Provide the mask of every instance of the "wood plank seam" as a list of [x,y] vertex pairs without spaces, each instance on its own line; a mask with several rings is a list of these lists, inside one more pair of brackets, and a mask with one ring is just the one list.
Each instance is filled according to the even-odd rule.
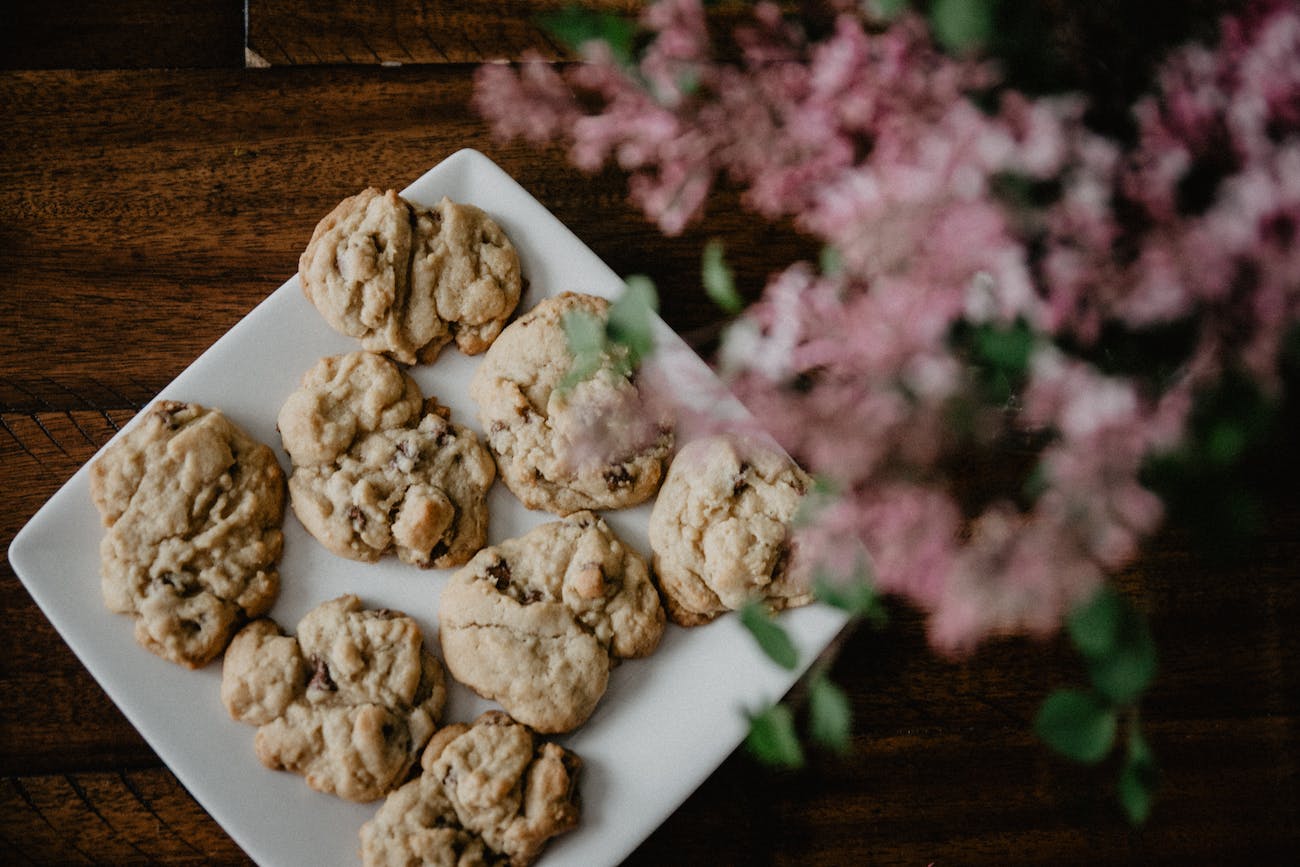
[[64,778],[72,790],[85,805],[88,810],[109,830],[113,836],[125,842],[146,861],[154,861],[146,853],[141,850],[135,842],[124,835],[105,817],[88,796],[84,789],[71,774],[63,774]]
[[197,848],[182,834],[156,811],[150,800],[145,797],[138,787],[125,771],[119,771],[118,775],[126,789],[157,822],[173,837],[198,856],[203,856],[203,852]]
[[58,838],[89,863],[95,863],[93,859],[77,845],[75,841],[69,840],[65,841],[59,831],[35,802],[18,778],[10,777],[9,781],[12,787],[28,807]]

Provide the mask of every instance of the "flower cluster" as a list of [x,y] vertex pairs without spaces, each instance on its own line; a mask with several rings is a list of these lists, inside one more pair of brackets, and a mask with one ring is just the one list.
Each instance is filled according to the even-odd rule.
[[[700,0],[661,0],[648,6],[640,23],[651,38],[637,60],[616,59],[602,42],[587,43],[585,62],[560,70],[541,63],[483,67],[477,81],[476,104],[501,136],[566,143],[573,163],[592,171],[611,161],[630,173],[631,196],[666,234],[702,217],[711,187],[723,180],[740,186],[746,206],[767,217],[785,217],[836,252],[834,268],[798,263],[773,276],[761,299],[731,328],[720,356],[735,391],[778,440],[837,493],[807,528],[801,549],[819,552],[824,572],[845,572],[864,544],[877,588],[905,596],[929,612],[931,641],[941,649],[962,651],[989,634],[1008,631],[1050,632],[1112,572],[1127,563],[1162,519],[1162,502],[1140,481],[1143,462],[1184,437],[1197,393],[1233,370],[1275,389],[1283,341],[1300,312],[1300,11],[1288,3],[1261,2],[1222,23],[1218,46],[1186,46],[1165,59],[1150,94],[1133,106],[1136,140],[1128,144],[1088,129],[1086,95],[1030,96],[1000,84],[995,66],[936,49],[924,20],[907,13],[887,23],[842,11],[824,36],[809,38],[771,3],[759,3],[726,52],[714,47]],[[1122,369],[1111,363],[1113,339],[1164,329],[1187,335],[1174,359],[1158,371]]]

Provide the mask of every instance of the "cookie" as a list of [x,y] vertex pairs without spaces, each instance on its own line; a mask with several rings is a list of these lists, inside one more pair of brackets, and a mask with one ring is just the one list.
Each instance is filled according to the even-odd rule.
[[442,654],[452,676],[484,697],[498,701],[514,718],[546,734],[569,731],[586,721],[605,692],[612,660],[647,656],[658,646],[666,620],[643,557],[618,539],[603,520],[591,512],[581,512],[483,550],[453,576],[442,592],[439,609]]
[[255,743],[257,757],[266,767],[303,774],[310,788],[361,803],[376,800],[402,783],[435,729],[447,696],[441,666],[424,646],[421,631],[413,619],[398,611],[364,609],[356,596],[346,595],[319,605],[300,621],[296,638],[284,635],[274,621],[260,618],[244,627],[231,642],[223,664],[221,698],[233,719],[258,726]]
[[298,266],[304,293],[336,331],[361,340],[363,348],[386,353],[405,363],[433,360],[452,339],[467,354],[479,354],[493,342],[520,300],[522,281],[518,254],[500,227],[481,209],[444,198],[432,209],[403,199],[395,192],[370,188],[341,202],[318,224]]
[[492,457],[474,432],[448,420],[448,411],[433,400],[425,401],[413,379],[387,358],[374,353],[360,352],[324,358],[303,376],[300,388],[287,399],[278,416],[278,426],[293,467],[289,482],[290,499],[296,515],[312,535],[338,556],[373,562],[392,549],[403,561],[425,567],[449,567],[465,563],[486,541],[488,519],[485,497],[496,475]]
[[457,867],[504,863],[517,867],[533,863],[549,839],[574,827],[580,818],[575,777],[583,764],[577,755],[553,743],[541,743],[529,729],[497,710],[481,715],[472,726],[457,724],[442,729],[432,738],[421,759],[422,774],[390,795],[373,819],[363,825],[360,832],[363,864],[367,867],[405,867],[417,864]]
[[674,460],[652,510],[649,529],[655,571],[671,620],[683,626],[701,625],[752,600],[761,600],[775,610],[806,604],[813,599],[809,590],[791,576],[790,526],[802,499],[812,479],[781,453],[749,441],[721,436],[697,439],[683,448]]
[[[656,492],[673,446],[671,418],[649,418],[634,378],[609,356],[591,376],[573,385],[564,381],[573,363],[563,323],[566,313],[583,313],[605,319],[610,306],[602,297],[568,293],[546,299],[509,326],[489,350],[471,382],[470,394],[479,407],[479,417],[502,477],[511,491],[528,507],[563,515],[585,509],[617,509],[644,502]],[[604,448],[589,447],[594,432]]]
[[268,611],[279,592],[277,564],[283,545],[284,475],[270,447],[254,440],[217,410],[175,401],[159,401],[147,409],[143,420],[96,458],[90,469],[90,492],[107,530],[100,547],[103,599],[110,610],[134,617],[136,641],[160,657],[193,668],[202,667],[221,653],[241,624]]

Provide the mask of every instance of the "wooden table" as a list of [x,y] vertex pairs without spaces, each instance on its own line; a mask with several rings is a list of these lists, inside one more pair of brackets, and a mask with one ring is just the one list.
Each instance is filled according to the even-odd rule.
[[[476,146],[514,176],[620,273],[648,273],[661,287],[667,321],[707,352],[719,318],[698,287],[699,249],[710,235],[725,239],[743,286],[758,288],[768,272],[816,248],[787,230],[744,217],[724,193],[704,230],[665,240],[626,203],[624,179],[614,171],[588,178],[569,167],[558,151],[495,143],[468,103],[475,63],[532,49],[561,55],[529,22],[532,11],[561,3],[523,0],[501,4],[382,2],[366,15],[347,2],[125,0],[114,3],[17,0],[0,12],[0,485],[9,504],[0,515],[3,548],[42,503],[157,392],[289,275],[314,224],[336,201],[368,184],[402,187],[457,148]],[[1145,830],[1130,830],[1114,800],[1115,762],[1084,769],[1054,758],[1031,734],[1032,715],[1051,688],[1083,682],[1083,670],[1064,642],[999,641],[961,662],[936,658],[925,648],[920,617],[898,606],[887,630],[853,635],[834,669],[857,713],[853,755],[843,760],[818,755],[799,773],[770,773],[738,751],[632,857],[633,864],[1299,863],[1300,843],[1297,718],[1300,714],[1300,510],[1286,497],[1247,565],[1209,566],[1181,535],[1166,533],[1119,583],[1151,617],[1161,652],[1161,676],[1144,707],[1145,724],[1164,773],[1159,801]],[[246,857],[184,790],[73,656],[17,580],[7,559],[0,568],[0,861],[7,863],[246,863]]]

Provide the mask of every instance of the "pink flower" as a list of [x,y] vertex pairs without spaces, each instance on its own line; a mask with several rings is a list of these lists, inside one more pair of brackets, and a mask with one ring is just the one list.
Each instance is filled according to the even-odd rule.
[[[1184,437],[1197,393],[1230,371],[1244,371],[1266,388],[1279,388],[1278,363],[1286,337],[1300,321],[1300,9],[1279,0],[1259,0],[1223,23],[1218,45],[1179,48],[1161,65],[1150,93],[1132,108],[1137,140],[1127,147],[1087,129],[1083,96],[1034,97],[1003,87],[994,112],[976,106],[970,95],[999,85],[993,67],[937,51],[920,16],[904,15],[885,27],[865,27],[853,3],[840,2],[831,32],[814,42],[768,1],[733,33],[739,59],[716,58],[700,0],[658,0],[641,17],[648,46],[633,71],[598,49],[562,73],[539,64],[480,69],[475,102],[499,135],[565,143],[575,164],[592,171],[612,162],[628,172],[631,197],[665,233],[677,233],[704,214],[709,192],[721,177],[739,187],[745,207],[770,218],[784,218],[837,252],[841,267],[831,275],[797,262],[771,277],[761,300],[729,329],[718,358],[721,371],[753,415],[746,417],[705,388],[692,388],[685,417],[697,424],[751,428],[758,421],[809,469],[840,492],[799,535],[801,550],[816,552],[824,569],[849,575],[866,562],[880,590],[903,596],[930,614],[930,640],[944,651],[967,651],[987,635],[1012,631],[1047,634],[1112,572],[1127,565],[1163,518],[1163,504],[1139,479],[1143,462]],[[1177,324],[1192,335],[1184,359],[1162,377],[1102,373],[1110,338]],[[572,432],[579,451],[620,444],[635,425],[614,425],[593,407],[590,434]],[[661,358],[642,382],[649,395],[701,380],[699,369],[662,376],[682,359]],[[1011,333],[1012,346],[997,363],[981,357],[977,339]],[[1015,199],[1016,183],[1059,191],[1047,205]],[[1003,467],[1008,485],[971,484],[971,467]],[[1016,370],[1015,334],[1032,334],[1027,369]],[[1009,401],[992,403],[988,378],[997,376],[1011,391]],[[729,406],[725,418],[705,419],[710,405]]]

